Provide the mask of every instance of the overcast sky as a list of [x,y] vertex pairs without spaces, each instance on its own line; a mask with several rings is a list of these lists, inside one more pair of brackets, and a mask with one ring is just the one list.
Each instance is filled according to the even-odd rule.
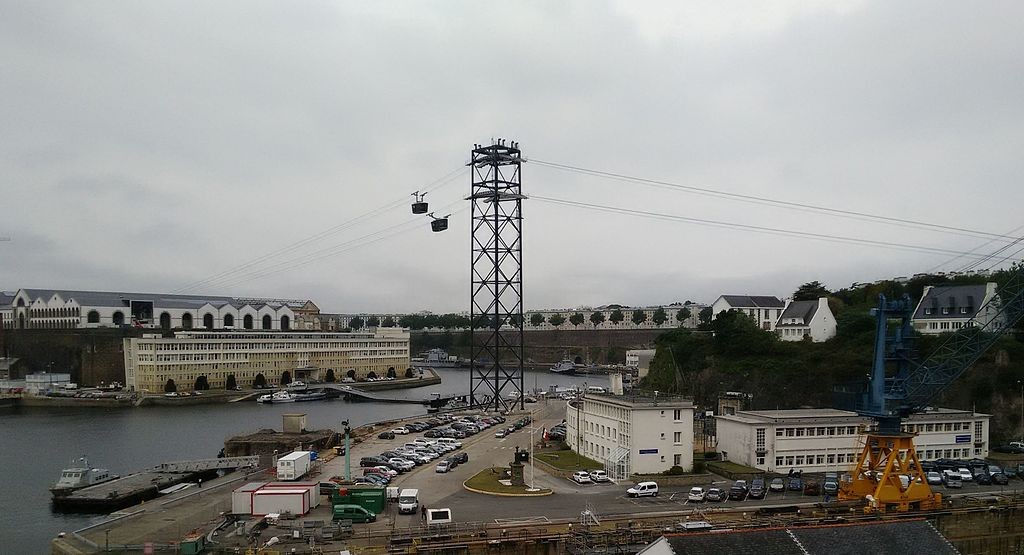
[[[470,176],[465,168],[426,197],[433,207],[453,214],[449,232],[432,234],[426,217],[412,216],[403,198],[465,165],[472,145],[500,136],[519,141],[525,157],[677,183],[1003,234],[1024,224],[1024,34],[1021,2],[663,2],[181,2],[0,2],[0,14],[0,238],[0,286],[171,292],[222,273],[380,208],[391,208],[188,291],[197,293],[312,298],[326,311],[456,311],[469,309],[469,224],[466,210]],[[818,279],[830,287],[966,264],[949,256],[810,240],[590,211],[532,199],[524,202],[526,308],[712,301],[721,293],[789,295],[801,282]],[[524,194],[692,217],[965,251],[980,246],[986,239],[912,229],[601,179],[527,163],[523,171]]]

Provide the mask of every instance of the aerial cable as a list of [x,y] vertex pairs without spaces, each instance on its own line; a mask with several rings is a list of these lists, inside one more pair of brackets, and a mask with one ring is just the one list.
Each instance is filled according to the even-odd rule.
[[1017,237],[958,227],[854,211],[743,194],[632,176],[530,158],[528,163],[557,169],[605,178],[636,183],[649,186],[679,190],[720,198],[725,198],[758,204],[763,204],[804,211],[811,211],[860,220],[879,221],[893,225],[923,229],[929,229],[950,234],[986,237],[1011,241]]
[[799,231],[704,219],[594,204],[540,196],[533,194],[531,199],[563,205],[572,206],[598,211],[643,217],[668,221],[675,221],[715,227],[734,229],[753,232],[799,237],[852,244],[861,244],[889,248],[917,251],[936,254],[959,254],[981,258],[986,256],[935,247],[931,247],[859,238]]
[[[387,203],[360,215],[290,244],[208,277],[191,283],[171,292],[179,293],[200,287],[208,287],[222,281],[230,281],[233,274],[253,267],[269,259],[304,246],[352,226],[369,218],[391,210],[405,203],[405,197]],[[462,165],[441,177],[431,182],[423,189],[423,193],[434,191],[450,183],[456,177],[466,169]]]
[[[267,267],[255,270],[240,276],[228,283],[226,287],[233,287],[243,283],[287,270],[302,267],[314,262],[333,256],[414,230],[423,224],[423,219],[417,218],[402,222],[348,241],[320,249],[310,253],[279,262]],[[458,201],[445,205],[445,209],[460,203],[462,201]],[[464,207],[462,209],[454,211],[453,214],[460,213],[468,208]]]

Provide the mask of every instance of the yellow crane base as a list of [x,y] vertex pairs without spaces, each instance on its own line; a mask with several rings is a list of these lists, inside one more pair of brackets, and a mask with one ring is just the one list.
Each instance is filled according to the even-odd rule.
[[867,500],[866,513],[903,512],[914,510],[929,510],[941,507],[941,494],[932,492],[917,456],[913,441],[914,435],[905,433],[885,434],[869,432],[857,465],[852,472],[850,478],[841,482],[839,496],[840,500]]

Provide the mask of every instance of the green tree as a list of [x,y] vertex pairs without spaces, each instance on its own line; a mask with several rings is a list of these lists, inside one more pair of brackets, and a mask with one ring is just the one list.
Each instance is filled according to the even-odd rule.
[[596,311],[590,315],[589,319],[595,328],[596,329],[599,325],[605,321],[605,314],[601,311]]
[[325,382],[328,383],[334,383],[336,380],[334,369],[328,369],[326,372],[325,378]]
[[237,383],[236,378],[234,374],[229,374],[226,378],[226,383],[225,388],[228,390],[235,390],[237,387]]
[[356,371],[353,369],[349,369],[346,373],[347,377],[353,380],[356,378]]
[[209,390],[210,386],[209,387],[208,379],[206,375],[200,375],[195,379],[193,390],[196,391],[202,391]]
[[710,324],[714,316],[713,309],[709,306],[700,310],[698,314],[698,318],[700,323],[706,325]]
[[372,371],[371,371],[367,374],[366,378],[369,379],[376,379],[377,377],[376,373]]
[[386,377],[391,378],[397,378],[397,374],[396,371],[394,367],[389,367],[386,373]]
[[408,367],[405,372],[404,374],[405,378],[406,378],[410,379],[415,377],[415,372],[413,368],[412,367]]
[[793,294],[793,300],[797,301],[816,300],[822,297],[828,297],[831,293],[825,286],[818,281],[812,281],[799,286],[797,290]]
[[660,307],[652,314],[652,321],[655,325],[660,327],[663,324],[668,320],[668,316],[664,308]]
[[732,356],[753,356],[766,355],[771,353],[777,340],[776,334],[770,331],[761,329],[756,322],[743,313],[735,310],[729,310],[720,313],[711,326],[714,333],[714,343],[717,351],[721,354]]
[[165,385],[164,389],[165,393],[171,393],[177,391],[176,382],[172,379],[168,379]]
[[532,326],[537,327],[541,325],[545,322],[545,318],[543,314],[535,313],[530,316],[530,322]]
[[362,328],[365,324],[363,318],[357,316],[349,321],[349,327],[353,330],[358,330]]
[[408,314],[410,315],[404,315],[398,319],[398,324],[399,326],[413,330],[418,330],[423,328],[423,320],[425,319],[418,315]]
[[292,381],[291,373],[288,371],[284,371],[281,376],[280,381],[280,385],[285,386],[291,383]]
[[686,322],[690,317],[691,319],[692,313],[689,308],[683,308],[678,311],[676,315],[677,322],[678,322],[681,327],[685,321]]
[[557,329],[560,326],[565,323],[566,320],[564,316],[557,312],[548,318],[548,322]]
[[253,388],[263,388],[267,386],[267,382],[265,377],[263,373],[259,373],[254,377],[253,384]]
[[367,319],[366,324],[367,327],[376,327],[380,326],[380,319],[376,316],[372,316]]
[[638,309],[633,311],[631,319],[635,326],[640,326],[645,322],[647,318],[646,312]]
[[396,323],[393,317],[389,316],[387,316],[380,325],[383,327],[389,328],[397,326],[396,325]]
[[576,328],[585,321],[585,316],[581,313],[577,312],[572,314],[569,319],[569,322]]
[[617,308],[611,312],[609,316],[609,320],[615,325],[618,326],[624,321],[625,317],[624,313],[619,309]]

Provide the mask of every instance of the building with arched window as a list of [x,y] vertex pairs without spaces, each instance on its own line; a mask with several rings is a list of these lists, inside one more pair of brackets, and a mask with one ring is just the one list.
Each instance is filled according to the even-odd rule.
[[310,301],[278,299],[242,298],[217,296],[35,289],[21,289],[14,293],[0,293],[0,324],[9,329],[55,329],[120,327],[127,326],[170,330],[183,329],[229,330],[244,325],[247,329],[284,330],[292,329],[296,316],[293,306],[307,314],[319,309]]
[[239,386],[250,387],[258,375],[262,375],[268,384],[278,384],[286,371],[291,379],[324,380],[329,369],[338,378],[353,370],[360,377],[373,373],[383,377],[391,367],[403,371],[410,366],[409,332],[401,328],[378,328],[367,331],[345,333],[262,331],[264,330],[177,331],[172,338],[159,334],[145,334],[140,338],[124,338],[125,383],[136,390],[161,392],[168,380],[173,379],[179,391],[190,390],[199,376],[205,376],[212,389],[224,388],[230,375]]

